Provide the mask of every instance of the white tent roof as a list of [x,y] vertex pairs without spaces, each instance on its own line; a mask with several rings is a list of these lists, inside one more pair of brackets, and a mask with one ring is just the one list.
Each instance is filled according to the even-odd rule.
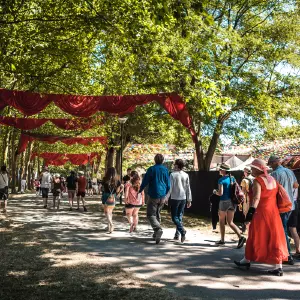
[[252,163],[254,159],[253,157],[249,157],[248,159],[237,166],[232,168],[231,170],[233,171],[242,170],[247,166],[248,166]]
[[237,156],[233,156],[231,157],[227,160],[224,162],[229,165],[230,165],[231,169],[232,171],[232,169],[237,167],[242,164],[243,164],[243,161],[236,157]]

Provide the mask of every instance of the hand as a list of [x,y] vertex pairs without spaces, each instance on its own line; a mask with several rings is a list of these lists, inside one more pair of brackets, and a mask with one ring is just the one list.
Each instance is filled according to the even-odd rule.
[[245,222],[250,222],[252,219],[255,213],[256,209],[257,208],[251,207],[250,207],[245,219]]
[[187,208],[190,208],[191,206],[191,201],[188,201],[187,204]]
[[164,204],[168,206],[168,200],[165,200]]
[[215,188],[213,191],[213,194],[217,194],[217,190]]

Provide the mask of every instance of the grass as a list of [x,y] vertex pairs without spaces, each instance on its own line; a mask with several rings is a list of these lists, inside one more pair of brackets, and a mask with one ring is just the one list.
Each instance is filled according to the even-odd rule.
[[9,220],[2,217],[0,220],[0,251],[1,255],[0,264],[0,280],[1,284],[0,295],[0,300],[9,299],[24,299],[28,300],[39,299],[146,299],[164,299],[169,300],[174,299],[183,299],[177,297],[169,291],[154,283],[146,282],[121,269],[120,267],[103,263],[100,256],[78,252],[71,250],[67,244],[61,243],[52,239],[48,240],[43,233],[32,230],[29,226],[24,226],[21,224],[14,224],[12,220]]

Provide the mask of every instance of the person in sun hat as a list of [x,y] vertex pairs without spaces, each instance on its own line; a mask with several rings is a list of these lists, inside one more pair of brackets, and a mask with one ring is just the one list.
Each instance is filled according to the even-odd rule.
[[252,162],[251,167],[252,173],[255,178],[253,182],[253,199],[246,217],[246,222],[251,222],[249,228],[248,239],[246,245],[244,258],[239,261],[233,261],[237,266],[249,269],[251,261],[268,264],[275,264],[275,269],[267,271],[268,273],[277,276],[283,276],[282,265],[282,261],[287,261],[289,255],[285,238],[285,235],[277,205],[277,200],[276,196],[278,191],[278,185],[273,177],[269,175],[265,161],[260,159],[256,159]]
[[231,229],[236,233],[239,239],[238,243],[237,248],[241,248],[244,244],[246,242],[246,238],[242,236],[242,235],[238,227],[234,224],[233,220],[236,208],[236,206],[232,203],[231,196],[231,183],[235,182],[235,178],[231,176],[230,171],[230,167],[227,163],[222,163],[219,167],[219,172],[222,177],[218,181],[218,190],[214,190],[213,193],[220,197],[219,210],[219,222],[220,226],[221,240],[215,243],[218,245],[225,245],[225,224],[226,220]]
[[75,210],[79,210],[80,197],[82,202],[84,211],[87,212],[87,209],[85,205],[85,196],[86,184],[87,182],[85,177],[84,176],[84,172],[82,171],[80,171],[78,172],[79,176],[76,183],[77,197],[77,209]]
[[[271,155],[268,160],[268,164],[273,170],[271,174],[284,188],[288,194],[291,202],[292,202],[292,209],[290,212],[282,213],[280,215],[285,233],[288,250],[290,255],[289,254],[288,264],[293,265],[294,261],[292,256],[290,244],[288,234],[288,227],[296,228],[297,224],[297,220],[295,208],[296,208],[294,199],[293,192],[294,194],[294,189],[298,189],[299,185],[296,178],[294,172],[282,166],[280,157],[275,155]],[[292,233],[293,232],[297,234],[296,230],[292,229]],[[295,241],[298,241],[297,236]]]

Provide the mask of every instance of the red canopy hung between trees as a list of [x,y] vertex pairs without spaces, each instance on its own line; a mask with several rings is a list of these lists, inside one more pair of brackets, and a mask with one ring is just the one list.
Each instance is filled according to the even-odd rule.
[[63,165],[67,162],[70,161],[72,164],[77,165],[84,165],[88,163],[88,162],[92,162],[96,157],[99,157],[99,154],[95,152],[91,153],[90,155],[86,154],[69,154],[57,153],[45,152],[40,154],[34,153],[31,156],[31,160],[38,156],[44,159],[45,161],[45,165],[53,165],[58,166]]
[[51,119],[45,118],[39,119],[19,118],[0,116],[0,124],[1,124],[14,127],[23,130],[33,130],[38,128],[45,124],[45,123],[49,121],[51,122],[59,128],[66,130],[86,130],[92,127],[92,121],[89,117],[89,119]]
[[29,142],[32,141],[36,140],[44,142],[51,144],[55,143],[59,141],[67,145],[71,145],[76,143],[84,145],[89,145],[96,142],[100,142],[100,143],[105,145],[107,142],[107,137],[89,137],[85,138],[81,137],[69,137],[55,136],[39,134],[29,133],[22,133],[20,137],[20,139],[18,149],[18,154],[24,152],[26,149]]
[[196,135],[193,127],[192,120],[184,102],[180,96],[174,93],[166,93],[142,95],[107,96],[91,96],[71,95],[49,94],[43,94],[20,91],[15,91],[4,89],[0,89],[0,110],[7,106],[11,106],[17,109],[24,114],[30,116],[40,112],[52,102],[62,110],[72,115],[79,117],[89,117],[99,111],[103,111],[115,114],[123,114],[132,113],[135,109],[137,105],[144,105],[156,100],[173,118],[181,122],[185,127],[189,129],[193,137]]

